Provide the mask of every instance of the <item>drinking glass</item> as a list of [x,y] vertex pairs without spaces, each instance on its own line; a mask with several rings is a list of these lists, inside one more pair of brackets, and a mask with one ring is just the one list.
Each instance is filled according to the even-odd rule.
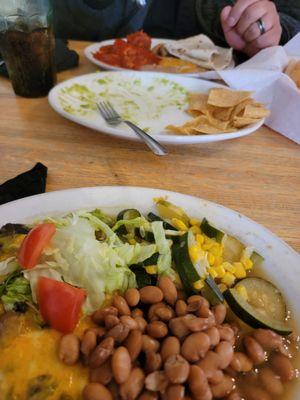
[[54,54],[54,50],[55,44],[52,23],[52,8],[49,0],[0,0],[0,52],[5,62],[14,90],[16,94],[25,97],[39,97],[46,96],[56,81],[56,76]]

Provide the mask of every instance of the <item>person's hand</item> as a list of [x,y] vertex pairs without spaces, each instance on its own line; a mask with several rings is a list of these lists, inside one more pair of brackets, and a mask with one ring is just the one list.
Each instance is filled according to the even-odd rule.
[[[272,46],[278,45],[280,41],[282,30],[278,13],[276,7],[272,1],[264,0],[237,0],[234,6],[228,6],[224,7],[221,13],[221,23],[227,43],[236,50],[242,51],[251,56],[252,56],[262,49]],[[266,33],[261,33],[258,22],[258,19],[262,21]]]

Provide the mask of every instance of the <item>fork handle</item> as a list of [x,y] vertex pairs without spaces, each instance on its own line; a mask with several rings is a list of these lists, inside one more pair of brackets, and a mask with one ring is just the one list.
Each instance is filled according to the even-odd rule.
[[163,146],[159,143],[152,137],[140,128],[134,124],[130,121],[124,120],[123,122],[129,126],[147,145],[155,154],[160,156],[169,154],[168,153],[168,152],[164,146]]

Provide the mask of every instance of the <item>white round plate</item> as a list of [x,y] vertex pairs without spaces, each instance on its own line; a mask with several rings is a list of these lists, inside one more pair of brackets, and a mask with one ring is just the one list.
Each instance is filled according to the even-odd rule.
[[[300,257],[298,253],[264,227],[244,216],[234,211],[217,204],[199,198],[163,190],[138,187],[127,187],[108,186],[102,187],[82,188],[51,192],[22,199],[0,206],[0,227],[7,223],[27,223],[41,217],[56,216],[80,209],[86,209],[101,208],[104,212],[115,214],[119,211],[126,208],[138,208],[143,214],[154,210],[153,197],[167,196],[169,200],[179,206],[183,207],[190,216],[201,219],[205,217],[219,228],[235,236],[248,246],[253,246],[265,259],[262,269],[271,280],[282,292],[291,311],[298,333],[300,329]],[[289,400],[298,400],[300,395],[300,384],[299,380],[295,382],[296,389]]]
[[[118,71],[126,71],[127,69],[120,67],[118,67],[108,64],[96,59],[93,54],[98,51],[100,47],[113,44],[116,39],[108,40],[92,44],[85,48],[84,51],[85,56],[94,64],[105,70]],[[173,43],[177,41],[170,39],[162,39],[152,38],[152,48],[159,44]],[[183,76],[196,77],[201,77],[203,74],[213,70],[206,70],[206,71],[195,73],[191,73],[179,74]],[[231,63],[226,69],[232,69],[235,65],[233,59]]]
[[[151,86],[156,85],[156,94],[164,96],[164,88],[157,85],[157,80],[164,79],[171,83],[176,83],[189,92],[200,92],[205,93],[214,87],[225,88],[225,87],[214,82],[171,74],[147,72],[125,71],[118,71],[116,72],[101,72],[79,76],[63,82],[53,88],[49,94],[49,101],[54,110],[66,118],[74,122],[95,130],[114,136],[126,139],[139,140],[129,127],[124,124],[121,124],[115,127],[109,126],[104,120],[97,109],[86,115],[75,114],[70,112],[63,104],[61,98],[62,91],[71,87],[75,84],[83,85],[94,92],[99,80],[107,78],[117,81],[131,82],[140,81],[146,93]],[[206,135],[177,135],[169,133],[164,129],[168,124],[181,125],[192,118],[183,110],[174,105],[167,108],[158,117],[154,114],[151,114],[151,107],[145,107],[142,111],[141,116],[137,122],[140,128],[145,129],[147,126],[147,132],[162,143],[171,144],[194,144],[215,142],[232,139],[248,135],[254,132],[263,125],[264,119],[248,126],[235,132]],[[68,106],[74,104],[78,109],[80,101],[72,97],[68,97]],[[101,96],[98,88],[97,101],[101,101]],[[128,100],[132,93],[128,90]],[[155,105],[155,97],[152,104]]]

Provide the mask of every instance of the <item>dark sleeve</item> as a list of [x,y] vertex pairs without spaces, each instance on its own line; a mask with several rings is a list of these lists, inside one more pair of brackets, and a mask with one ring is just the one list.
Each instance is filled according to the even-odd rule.
[[299,21],[292,17],[283,13],[279,13],[282,28],[282,32],[280,44],[283,45],[285,44],[291,39],[298,33],[300,32],[300,21]]
[[149,6],[145,7],[138,7],[134,1],[130,0],[53,0],[54,18],[54,27],[56,36],[61,38],[72,39],[91,40],[95,41],[104,40],[125,34],[137,30],[141,29]]

